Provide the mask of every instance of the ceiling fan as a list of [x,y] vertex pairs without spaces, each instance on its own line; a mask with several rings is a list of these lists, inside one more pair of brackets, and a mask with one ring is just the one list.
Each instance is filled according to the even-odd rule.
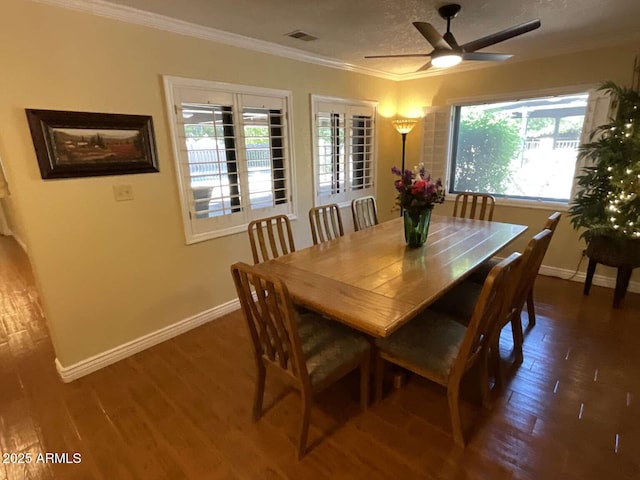
[[459,45],[450,30],[451,19],[457,16],[461,9],[461,4],[448,4],[439,8],[438,13],[442,18],[447,20],[447,32],[441,36],[431,24],[424,22],[413,22],[414,26],[420,33],[434,48],[430,53],[401,54],[393,55],[377,55],[365,56],[365,58],[389,58],[412,57],[431,57],[431,60],[416,71],[423,71],[428,69],[432,66],[443,68],[453,66],[463,60],[484,61],[503,61],[513,56],[509,54],[478,52],[476,51],[539,28],[542,24],[538,18],[506,29],[467,43]]

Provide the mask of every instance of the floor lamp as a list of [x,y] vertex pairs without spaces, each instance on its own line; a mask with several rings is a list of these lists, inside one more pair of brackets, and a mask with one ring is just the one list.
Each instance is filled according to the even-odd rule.
[[[405,167],[405,151],[406,137],[408,133],[412,130],[417,122],[417,119],[396,119],[392,121],[392,123],[396,130],[401,134],[402,138],[402,156],[401,167],[402,175],[404,175]],[[401,210],[401,217],[402,215],[402,208]]]
[[401,169],[403,173],[405,169],[405,149],[406,137],[408,133],[412,130],[417,122],[417,120],[413,119],[396,119],[392,121],[392,123],[396,130],[401,134],[402,138],[402,158]]

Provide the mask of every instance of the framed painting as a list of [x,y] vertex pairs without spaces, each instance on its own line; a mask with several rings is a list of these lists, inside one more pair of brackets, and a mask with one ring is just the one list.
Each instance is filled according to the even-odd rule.
[[42,178],[49,179],[90,176],[119,175],[140,173],[159,172],[152,120],[152,116],[26,109],[26,113]]

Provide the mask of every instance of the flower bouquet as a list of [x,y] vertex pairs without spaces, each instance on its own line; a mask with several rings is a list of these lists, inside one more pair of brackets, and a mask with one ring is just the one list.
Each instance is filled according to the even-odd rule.
[[412,170],[401,171],[394,166],[391,172],[399,177],[394,183],[398,195],[396,201],[404,215],[405,239],[410,247],[420,247],[426,240],[433,206],[437,203],[443,203],[445,198],[445,192],[440,178],[434,181],[431,176],[425,172],[424,165],[421,163]]

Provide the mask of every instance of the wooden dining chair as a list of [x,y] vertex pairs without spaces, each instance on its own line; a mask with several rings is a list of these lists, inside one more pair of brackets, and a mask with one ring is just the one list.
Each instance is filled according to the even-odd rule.
[[302,458],[306,452],[309,423],[313,396],[355,369],[360,368],[360,397],[362,409],[367,409],[371,358],[371,344],[365,336],[343,325],[309,312],[303,314],[294,308],[287,287],[282,280],[256,271],[255,267],[240,262],[231,266],[231,271],[243,314],[251,336],[257,374],[252,417],[255,422],[261,418],[267,368],[282,372],[300,392],[302,403],[302,420],[297,450],[298,458]]
[[[511,324],[514,348],[514,358],[516,364],[521,364],[523,360],[523,333],[521,317],[521,312],[530,290],[531,289],[552,236],[552,232],[546,229],[533,237],[528,244],[522,255],[522,265],[519,275],[513,280],[516,290],[514,294],[512,308],[507,316],[503,317],[498,326],[494,352],[498,352],[499,333],[507,324]],[[483,286],[473,281],[464,281],[439,299],[431,308],[435,311],[445,314],[452,315],[464,321],[470,321],[475,303],[480,296]],[[493,362],[497,382],[501,378],[498,366],[497,360]]]
[[453,214],[454,217],[493,221],[495,199],[492,195],[480,193],[468,192],[463,192],[456,195]]
[[286,215],[278,215],[256,220],[249,223],[248,228],[248,233],[250,241],[254,264],[257,264],[295,251],[295,246],[290,221]]
[[339,206],[336,203],[314,207],[309,210],[309,219],[312,235],[313,244],[317,245],[326,241],[332,240],[344,235],[343,225]]
[[373,226],[379,224],[377,213],[377,209],[375,197],[371,196],[367,196],[352,200],[351,207],[352,212],[354,229],[356,231],[362,230]]
[[512,303],[507,315],[497,326],[493,349],[496,361],[494,369],[497,384],[501,385],[502,381],[499,358],[499,333],[507,324],[511,323],[514,346],[515,362],[520,365],[523,361],[523,332],[521,318],[521,312],[536,279],[537,274],[553,234],[551,230],[545,229],[532,237],[522,255],[522,264],[519,275],[515,283],[515,292]]
[[487,407],[489,403],[489,379],[488,372],[489,350],[496,326],[501,319],[507,315],[506,310],[512,302],[514,291],[514,279],[518,274],[521,255],[514,253],[495,267],[490,273],[473,310],[471,318],[466,327],[456,317],[428,309],[419,315],[389,337],[376,340],[376,359],[375,382],[376,400],[380,399],[382,395],[384,362],[390,362],[446,387],[454,441],[463,447],[466,443],[461,422],[459,402],[461,380],[466,372],[475,364],[479,364],[483,405]]
[[[469,280],[481,284],[483,283],[488,273],[500,260],[493,258],[486,261],[469,276]],[[535,313],[535,305],[533,295],[535,280],[528,293],[526,301],[528,317],[528,328],[534,327],[536,322]],[[543,229],[547,229],[554,233],[560,220],[561,216],[561,212],[554,212],[546,221]]]
[[[532,327],[536,325],[535,308],[535,304],[533,295],[535,283],[535,278],[537,278],[537,270],[536,275],[532,283],[526,299],[528,318],[528,327]],[[550,216],[549,216],[543,228],[551,231],[551,237],[548,242],[550,242],[556,229],[561,217],[561,212],[555,212]]]

